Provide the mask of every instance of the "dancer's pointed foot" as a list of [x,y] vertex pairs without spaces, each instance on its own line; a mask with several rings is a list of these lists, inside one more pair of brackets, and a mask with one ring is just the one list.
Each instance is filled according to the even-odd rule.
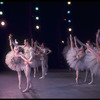
[[33,88],[32,87],[32,85],[30,83],[29,89]]
[[44,76],[43,76],[38,79],[44,79]]
[[88,83],[89,85],[93,84],[93,81],[92,81]]
[[47,75],[47,72],[44,74]]
[[22,89],[20,85],[19,88],[20,91]]
[[28,88],[24,89],[22,92],[24,93],[28,91],[30,89]]
[[78,84],[78,80],[76,78],[76,84]]
[[34,75],[34,79],[36,76],[37,75]]
[[84,83],[86,83],[86,80],[84,80]]

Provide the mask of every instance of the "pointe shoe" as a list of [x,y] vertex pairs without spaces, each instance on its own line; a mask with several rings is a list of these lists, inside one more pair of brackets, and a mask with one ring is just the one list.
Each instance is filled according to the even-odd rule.
[[20,91],[22,89],[20,85],[19,88]]
[[47,75],[47,73],[44,74]]
[[84,80],[84,83],[86,83],[86,80]]
[[78,80],[76,78],[76,84],[78,84]]
[[42,77],[38,78],[40,79],[44,79],[43,75]]
[[36,76],[37,75],[34,75],[34,79]]
[[30,88],[26,88],[26,89],[22,91],[23,93],[28,91],[29,89]]
[[92,81],[88,83],[89,85],[93,84],[93,81]]
[[29,89],[33,87],[32,86],[30,83]]

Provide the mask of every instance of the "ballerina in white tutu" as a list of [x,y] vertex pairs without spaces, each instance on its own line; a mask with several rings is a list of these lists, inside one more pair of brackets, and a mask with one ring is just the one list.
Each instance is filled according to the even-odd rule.
[[[88,49],[85,50],[86,54],[85,58],[84,58],[84,62],[86,67],[85,69],[86,70],[85,79],[84,79],[84,84],[87,80],[88,73],[89,71],[91,72],[91,71],[90,69],[89,66],[92,66],[92,63],[94,60],[93,60],[93,57],[94,56],[93,53],[90,52],[90,50]],[[92,43],[90,42],[90,40],[87,41],[88,44],[91,46],[91,48],[93,48],[93,49],[95,48]],[[91,59],[92,59],[92,60]],[[91,62],[92,61],[92,62]],[[90,84],[90,83],[89,84]]]
[[34,62],[31,66],[34,70],[34,79],[36,76],[37,71],[38,73],[38,67],[40,66],[40,62],[39,55],[39,53],[40,55],[39,50],[36,45],[40,45],[36,39],[35,43],[33,40],[33,38],[31,38],[31,47],[34,48],[33,63]]
[[11,70],[17,71],[19,84],[19,89],[21,89],[21,70],[22,72],[25,68],[25,63],[23,62],[26,62],[30,64],[33,62],[31,62],[26,59],[21,51],[22,51],[20,47],[17,45],[13,48],[12,43],[12,38],[11,40],[12,36],[10,33],[9,38],[9,39],[11,51],[8,52],[5,59],[5,62]]
[[79,70],[84,70],[84,57],[85,55],[83,46],[82,45],[79,49],[76,42],[76,37],[74,37],[75,47],[74,47],[72,39],[72,35],[70,33],[70,39],[71,47],[68,51],[67,56],[66,54],[66,59],[70,67],[76,71],[76,80],[75,78],[77,85],[78,83]]
[[96,35],[96,47],[98,48],[94,48],[92,47],[87,43],[86,42],[87,48],[90,52],[90,54],[89,52],[85,59],[87,61],[85,61],[87,65],[89,70],[90,70],[91,74],[91,82],[90,80],[89,84],[93,84],[94,80],[93,81],[94,77],[93,79],[94,75],[99,75],[100,77],[100,48],[98,43],[99,31],[98,31]]

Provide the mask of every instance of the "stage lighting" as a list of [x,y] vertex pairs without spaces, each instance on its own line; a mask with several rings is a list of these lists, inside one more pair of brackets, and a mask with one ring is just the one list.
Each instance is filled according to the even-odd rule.
[[69,5],[72,3],[69,1],[66,3]]
[[68,31],[72,31],[72,28],[68,28]]
[[68,23],[71,23],[71,20],[68,20]]
[[5,26],[5,21],[1,21],[1,25],[4,26]]
[[36,20],[39,20],[39,17],[36,17]]
[[64,43],[63,39],[61,42]]
[[67,13],[70,14],[70,11],[68,9]]
[[0,2],[0,4],[3,4],[5,2]]
[[4,12],[0,11],[0,15],[3,15],[3,13]]
[[37,7],[35,7],[35,10],[38,11],[40,9]]
[[36,25],[36,29],[39,29],[40,28],[39,25]]

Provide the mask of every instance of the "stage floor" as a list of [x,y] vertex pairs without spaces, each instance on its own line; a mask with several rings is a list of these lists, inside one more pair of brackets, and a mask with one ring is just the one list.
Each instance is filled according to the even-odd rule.
[[[75,71],[69,71],[65,69],[55,69],[49,70],[47,76],[46,75],[45,79],[39,79],[39,78],[41,75],[41,70],[39,70],[35,79],[33,76],[33,68],[32,70],[31,76],[32,78],[32,90],[31,88],[28,92],[22,93],[18,88],[18,84],[17,73],[13,71],[6,71],[0,72],[0,99],[4,98],[7,99],[7,98],[10,99],[25,99],[29,98],[38,99],[69,99],[67,98],[75,99],[79,98],[84,99],[100,98],[100,78],[96,76],[94,78],[94,84],[90,85],[88,83],[90,80],[90,72],[88,78],[88,79],[86,83],[83,83],[84,78],[85,76],[85,72],[80,72],[79,75],[79,85],[75,84]],[[26,85],[26,79],[23,71],[22,74],[22,89],[25,89]]]

